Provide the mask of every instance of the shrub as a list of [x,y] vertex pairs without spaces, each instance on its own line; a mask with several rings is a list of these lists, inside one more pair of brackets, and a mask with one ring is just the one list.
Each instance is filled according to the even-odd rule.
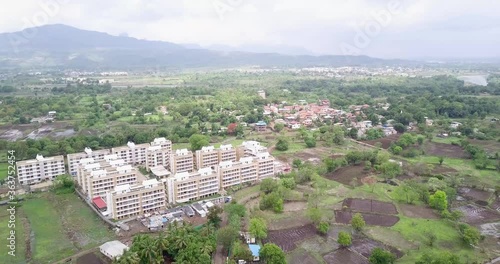
[[351,245],[352,243],[352,238],[350,234],[346,232],[339,232],[337,241],[341,246],[346,247]]

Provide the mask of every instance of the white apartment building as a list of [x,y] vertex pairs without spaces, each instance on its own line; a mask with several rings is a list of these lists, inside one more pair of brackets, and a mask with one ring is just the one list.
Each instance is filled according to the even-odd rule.
[[170,168],[170,156],[172,152],[172,142],[162,137],[163,138],[155,138],[153,142],[150,143],[150,147],[147,148],[146,155],[146,168],[149,170],[154,167],[162,166],[165,168]]
[[275,166],[274,162],[275,160],[273,156],[272,156],[267,152],[261,152],[256,155],[256,156],[254,160],[258,165],[258,175],[260,180],[265,178],[272,177],[275,175]]
[[258,153],[268,152],[267,148],[266,147],[261,145],[260,142],[254,141],[244,141],[240,147],[239,145],[238,152],[238,157],[249,157],[249,156],[253,157],[257,156]]
[[218,151],[213,147],[215,146],[209,146],[205,147],[202,147],[202,149],[195,152],[196,160],[196,168],[201,169],[199,168],[215,167],[219,162],[219,156]]
[[60,175],[65,174],[66,170],[65,171],[64,156],[56,156],[44,158],[42,155],[37,155],[35,159],[16,162],[18,180],[21,185],[30,185],[38,183],[47,180],[51,180],[55,178]]
[[229,161],[233,161],[236,162],[237,160],[237,152],[235,148],[230,144],[226,144],[228,145],[221,145],[219,149],[218,150],[219,158],[219,162]]
[[97,197],[105,198],[107,191],[113,190],[116,186],[126,184],[133,184],[140,181],[137,170],[129,164],[128,164],[122,159],[118,159],[117,155],[108,155],[104,157],[105,160],[100,162],[96,162],[91,159],[85,159],[81,160],[81,164],[78,169],[77,176],[77,181],[83,191],[87,196],[90,199]]
[[258,163],[254,162],[254,158],[250,157],[242,157],[239,161],[235,162],[231,161],[225,161],[220,163],[216,168],[217,172],[219,175],[221,188],[224,188],[240,184],[247,182],[251,182],[259,180],[258,169]]
[[168,199],[169,203],[175,204],[187,202],[204,198],[218,193],[220,189],[219,174],[211,168],[204,168],[193,172],[182,172],[170,177],[166,180]]
[[129,141],[126,146],[116,147],[111,149],[112,154],[116,154],[119,158],[123,159],[127,163],[133,165],[144,165],[146,164],[147,154],[147,150],[150,146],[150,145],[146,143],[137,145],[134,143]]
[[129,184],[119,185],[106,193],[106,200],[107,210],[105,214],[116,220],[121,219],[125,219],[134,217],[148,213],[152,213],[166,209],[166,197],[164,184],[155,179],[146,180],[139,184]]
[[178,149],[171,155],[170,162],[170,169],[171,173],[175,175],[176,174],[182,172],[192,172],[194,169],[193,153],[190,151],[186,149]]
[[75,176],[76,177],[78,164],[81,159],[92,158],[97,162],[104,160],[104,156],[107,155],[111,154],[111,150],[109,149],[98,150],[94,151],[90,148],[86,147],[84,151],[79,153],[69,154],[67,155],[68,169],[70,175]]
[[208,167],[215,168],[220,162],[227,161],[236,161],[237,159],[236,149],[234,149],[232,145],[228,144],[229,145],[222,145],[217,149],[212,146],[202,147],[202,149],[195,152],[196,160],[196,168],[204,168]]

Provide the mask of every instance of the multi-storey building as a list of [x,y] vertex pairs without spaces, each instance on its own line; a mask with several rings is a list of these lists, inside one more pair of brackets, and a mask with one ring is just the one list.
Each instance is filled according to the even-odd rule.
[[216,168],[217,172],[219,175],[221,188],[225,188],[231,186],[241,184],[241,183],[257,181],[259,179],[258,174],[258,163],[254,162],[254,158],[250,157],[242,157],[239,161],[235,162],[231,161],[225,161],[220,163]]
[[228,161],[232,161],[236,162],[237,160],[237,152],[235,148],[230,144],[226,144],[228,145],[221,145],[218,151],[219,157],[219,163],[221,162]]
[[221,145],[220,148],[216,149],[212,146],[202,147],[202,149],[195,152],[196,160],[196,164],[197,168],[204,168],[208,167],[215,168],[220,162],[227,161],[236,161],[237,159],[236,150],[229,143],[228,145]]
[[155,138],[153,142],[150,143],[150,147],[147,148],[146,155],[146,167],[149,171],[153,167],[163,166],[165,168],[170,168],[170,156],[172,152],[172,142],[164,138]]
[[127,163],[133,165],[142,165],[146,163],[147,155],[147,150],[150,146],[150,145],[146,143],[137,145],[134,143],[129,141],[126,146],[116,147],[111,149],[111,153],[118,155],[119,158],[123,159]]
[[220,189],[219,176],[212,168],[203,168],[201,169],[190,173],[188,172],[182,172],[168,178],[166,182],[167,187],[168,201],[173,204],[187,202],[207,197],[218,193]]
[[105,155],[107,155],[111,154],[111,150],[109,149],[98,150],[94,151],[90,148],[86,147],[84,151],[85,152],[70,154],[67,155],[68,169],[70,175],[75,176],[76,177],[78,164],[81,159],[92,158],[96,161],[98,162],[103,160]]
[[186,149],[180,149],[175,151],[176,152],[171,155],[170,164],[170,170],[172,174],[176,174],[182,172],[191,172],[194,170],[193,153],[190,151]]
[[82,190],[90,200],[96,197],[106,198],[106,192],[114,189],[118,185],[138,183],[139,179],[137,170],[122,159],[118,159],[117,155],[108,155],[103,158],[106,160],[99,162],[95,162],[90,159],[85,159],[81,160],[81,164],[78,169],[77,174],[77,181]]
[[202,147],[202,149],[195,152],[196,160],[196,168],[201,169],[199,168],[214,167],[219,163],[219,155],[218,151],[213,147],[215,146],[208,146],[206,147]]
[[139,184],[131,184],[117,185],[114,189],[107,192],[106,195],[107,214],[114,219],[125,219],[134,217],[148,213],[152,213],[166,209],[166,197],[164,184],[155,179],[149,179],[151,180],[146,180]]
[[241,146],[239,146],[237,151],[238,157],[256,157],[258,153],[268,152],[267,148],[261,145],[260,142],[254,141],[244,141]]
[[258,152],[254,160],[258,165],[258,175],[259,179],[265,179],[263,178],[273,177],[275,174],[275,166],[274,162],[275,160],[273,156],[272,156],[267,152],[260,152],[259,154]]
[[35,184],[41,182],[45,180],[51,180],[55,178],[60,175],[65,174],[64,156],[56,156],[44,158],[42,155],[37,155],[35,159],[16,162],[18,180],[21,185],[30,185]]

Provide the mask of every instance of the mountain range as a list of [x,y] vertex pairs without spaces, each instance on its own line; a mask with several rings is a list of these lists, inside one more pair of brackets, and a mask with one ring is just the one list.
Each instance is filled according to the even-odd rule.
[[[84,30],[61,24],[56,24],[30,28],[16,32],[0,34],[0,68],[57,68],[100,69],[134,69],[158,67],[176,68],[225,67],[247,66],[280,67],[338,66],[365,66],[406,64],[414,62],[401,60],[386,60],[364,56],[349,56],[333,55],[323,56],[301,55],[286,55],[274,53],[260,53],[232,50],[225,48],[206,49],[196,45],[183,45],[160,41],[143,40],[125,36],[115,36],[101,32]],[[294,54],[301,50],[293,49]]]

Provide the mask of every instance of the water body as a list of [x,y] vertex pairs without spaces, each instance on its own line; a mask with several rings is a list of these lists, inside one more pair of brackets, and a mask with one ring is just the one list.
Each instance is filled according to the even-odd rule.
[[458,76],[457,78],[466,82],[467,83],[469,83],[482,86],[487,86],[488,82],[487,81],[487,75],[471,75],[469,76]]

